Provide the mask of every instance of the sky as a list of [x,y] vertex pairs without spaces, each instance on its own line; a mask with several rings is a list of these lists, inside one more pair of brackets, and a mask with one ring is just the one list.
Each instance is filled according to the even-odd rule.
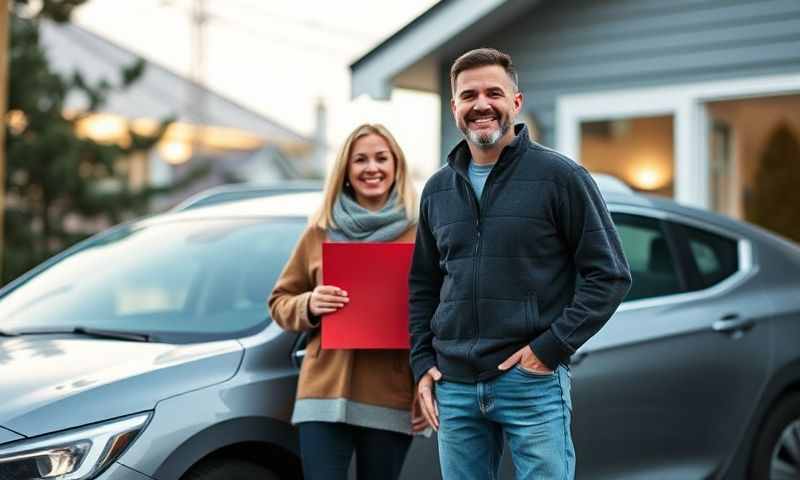
[[[426,177],[439,165],[440,100],[438,96],[396,89],[390,101],[374,101],[366,97],[351,99],[349,64],[433,5],[437,0],[370,1],[344,0],[331,1],[245,0],[204,0],[208,19],[205,30],[205,80],[208,87],[302,134],[313,135],[315,125],[315,106],[321,98],[327,107],[327,136],[330,146],[329,161],[353,127],[364,122],[383,122],[396,137],[417,177]],[[188,77],[192,72],[193,47],[192,12],[196,0],[90,0],[74,13],[74,22],[119,44],[150,60]]]

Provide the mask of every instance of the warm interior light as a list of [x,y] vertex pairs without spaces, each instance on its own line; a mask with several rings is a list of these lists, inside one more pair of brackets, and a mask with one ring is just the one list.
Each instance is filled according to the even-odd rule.
[[126,120],[120,116],[108,114],[93,114],[79,121],[76,126],[77,133],[82,136],[87,137],[96,142],[101,143],[118,143],[123,144],[129,141],[127,133],[127,129]]
[[[263,148],[268,142],[276,145],[289,155],[305,155],[312,147],[310,142],[285,138],[267,139],[253,132],[236,128],[207,125],[197,125],[178,121],[169,125],[160,143],[159,148],[164,158],[171,163],[182,163],[192,155],[192,145],[199,149],[230,151],[254,151]],[[159,125],[158,120],[143,118],[129,120],[119,115],[104,113],[97,113],[86,116],[77,122],[76,130],[79,135],[99,143],[116,143],[123,146],[129,145],[131,140],[128,134],[128,127],[138,135],[152,135],[156,133]],[[68,118],[78,116],[80,112],[64,112]],[[8,122],[12,120],[11,113],[9,113]],[[198,133],[199,128],[203,129]]]
[[645,165],[634,169],[629,179],[630,181],[636,188],[644,190],[656,190],[666,185],[669,180],[668,176],[663,170],[651,165]]
[[[214,126],[202,126],[181,122],[175,122],[170,125],[165,133],[164,138],[170,141],[179,140],[209,149],[220,150],[240,150],[247,151],[260,149],[266,144],[265,139],[248,131],[233,128]],[[139,119],[132,122],[132,128],[138,135],[149,135],[155,133],[158,123],[150,119]]]
[[164,160],[173,165],[178,165],[187,161],[192,156],[192,148],[190,144],[184,141],[176,140],[169,140],[160,143],[158,149],[159,153]]

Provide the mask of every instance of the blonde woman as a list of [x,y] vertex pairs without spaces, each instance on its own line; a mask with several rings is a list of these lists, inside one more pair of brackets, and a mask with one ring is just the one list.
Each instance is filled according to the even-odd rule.
[[[427,426],[424,418],[416,413],[414,387],[406,350],[321,350],[319,335],[313,335],[306,349],[306,355],[300,372],[292,421],[299,429],[301,453],[305,478],[313,480],[346,480],[352,453],[356,453],[357,479],[394,479],[398,477],[413,434]],[[348,303],[348,293],[334,285],[323,285],[321,267],[323,241],[355,241],[414,242],[416,227],[416,197],[403,153],[391,133],[384,126],[366,124],[358,127],[347,138],[327,179],[322,205],[303,234],[275,286],[268,303],[272,317],[283,329],[295,331],[317,331],[325,315],[336,311]]]

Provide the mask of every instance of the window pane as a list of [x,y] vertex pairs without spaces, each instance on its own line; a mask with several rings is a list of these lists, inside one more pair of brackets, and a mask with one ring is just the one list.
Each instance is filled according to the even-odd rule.
[[659,116],[590,121],[581,123],[581,163],[591,172],[611,175],[623,181],[637,191],[669,197],[674,193],[673,116]]
[[720,101],[706,104],[711,126],[709,133],[710,161],[710,191],[711,205],[715,211],[756,224],[800,243],[800,223],[796,220],[798,206],[800,202],[800,191],[797,187],[800,177],[800,96],[793,94]]
[[686,226],[680,226],[686,236],[694,260],[701,278],[702,288],[710,287],[722,281],[737,272],[739,267],[737,241],[699,229]]
[[630,265],[632,277],[632,287],[625,301],[651,298],[678,293],[682,291],[678,274],[675,268],[676,262],[669,249],[667,241],[659,221],[653,219],[634,215],[613,213],[613,218],[622,241],[624,251]]

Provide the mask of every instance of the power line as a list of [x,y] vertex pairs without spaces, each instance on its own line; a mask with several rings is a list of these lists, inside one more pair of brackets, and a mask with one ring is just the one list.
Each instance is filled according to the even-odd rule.
[[[237,31],[245,33],[251,36],[271,39],[271,42],[285,45],[306,50],[315,51],[320,54],[350,56],[353,52],[343,49],[339,49],[324,45],[311,43],[297,40],[284,35],[277,34],[265,28],[258,29],[239,20],[217,13],[205,12],[205,20],[235,28]],[[176,5],[172,2],[168,0],[161,4],[178,9],[190,15],[191,11],[181,6]]]
[[[263,5],[252,2],[248,0],[238,0],[239,5],[239,9],[245,8],[250,15],[254,12],[262,16],[290,22],[307,28],[314,31],[348,38],[359,41],[374,41],[376,36],[374,33],[343,28],[327,24],[322,23],[318,21],[305,19],[279,12],[272,11],[264,9]],[[226,5],[232,5],[236,7],[235,3],[228,2]]]
[[211,13],[208,17],[218,23],[226,24],[250,35],[265,38],[270,38],[273,42],[307,50],[315,50],[320,53],[339,55],[349,55],[352,53],[348,50],[335,48],[328,46],[301,41],[263,29],[258,29],[240,21],[224,16]]

